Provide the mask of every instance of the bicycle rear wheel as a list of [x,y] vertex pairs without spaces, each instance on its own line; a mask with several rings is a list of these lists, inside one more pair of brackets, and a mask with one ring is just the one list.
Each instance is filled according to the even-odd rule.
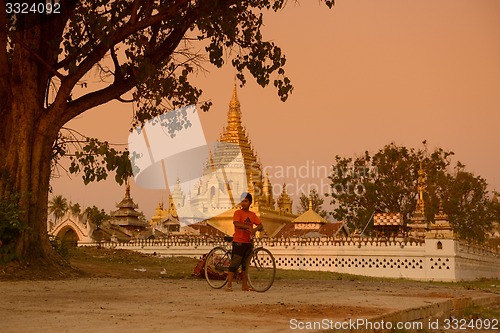
[[231,252],[227,250],[223,247],[216,247],[210,251],[206,258],[205,267],[204,266],[205,277],[208,283],[212,288],[219,289],[223,287],[227,282],[228,271],[231,260]]
[[246,268],[248,276],[248,282],[251,287],[256,291],[260,292],[264,292],[268,290],[273,284],[276,272],[276,267],[275,260],[273,256],[270,251],[264,248],[256,248],[252,253],[248,260]]

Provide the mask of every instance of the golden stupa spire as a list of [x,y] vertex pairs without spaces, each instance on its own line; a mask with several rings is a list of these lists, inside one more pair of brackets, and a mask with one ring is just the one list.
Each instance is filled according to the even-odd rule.
[[290,198],[287,192],[286,187],[286,182],[283,183],[282,192],[280,198],[281,199],[287,202],[291,201],[290,200]]
[[215,172],[215,167],[213,158],[212,151],[213,150],[209,149],[209,160],[212,172]]
[[444,213],[443,202],[443,201],[440,197],[439,206],[439,210],[437,214],[435,214],[435,220],[446,220],[448,218],[447,214]]
[[231,132],[239,137],[245,134],[244,133],[241,122],[241,116],[240,103],[238,99],[237,93],[236,78],[235,79],[232,97],[229,104],[228,117],[228,122],[227,126],[223,132]]
[[425,210],[424,199],[423,193],[425,189],[425,173],[422,166],[422,162],[420,160],[420,168],[418,172],[419,177],[418,178],[417,188],[419,193],[418,195],[419,195],[417,203],[417,211],[424,215]]
[[268,173],[266,170],[265,176],[265,180],[264,184],[265,186],[269,186],[269,180]]
[[235,76],[234,83],[233,92],[231,100],[229,105],[230,107],[230,109],[238,109],[239,112],[240,104],[237,95],[237,87],[236,78]]
[[[219,156],[233,156],[234,154],[241,155],[245,168],[248,184],[249,192],[253,193],[253,187],[256,186],[260,192],[262,184],[262,175],[257,171],[261,169],[261,166],[257,159],[255,152],[250,144],[248,135],[242,125],[242,113],[240,108],[240,104],[237,93],[236,76],[235,79],[232,96],[229,105],[227,124],[223,129],[223,130],[218,142],[233,144],[231,145],[221,145],[213,153],[213,157],[216,167],[220,159]],[[237,150],[233,148],[239,148]]]
[[280,210],[284,212],[291,213],[292,211],[292,201],[287,193],[286,188],[286,184],[284,181],[282,192],[279,198],[278,199],[278,206]]

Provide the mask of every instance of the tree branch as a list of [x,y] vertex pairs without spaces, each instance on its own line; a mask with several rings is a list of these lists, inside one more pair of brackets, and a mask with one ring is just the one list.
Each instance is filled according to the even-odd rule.
[[[81,113],[89,109],[105,103],[113,99],[118,99],[122,95],[132,89],[137,83],[136,79],[132,74],[128,77],[121,80],[115,80],[115,82],[107,87],[102,89],[85,95],[69,103],[64,114],[61,118],[62,125]],[[191,21],[194,21],[194,14],[190,15],[184,27],[180,27],[174,30],[165,41],[158,46],[148,57],[153,63],[159,63],[171,55],[182,40],[182,38],[188,29]]]
[[[61,86],[54,101],[53,106],[53,110],[65,110],[62,106],[66,104],[72,90],[79,80],[96,64],[101,60],[112,47],[137,32],[168,19],[170,17],[178,17],[180,9],[186,6],[190,2],[187,0],[183,0],[173,6],[168,7],[165,11],[161,11],[148,19],[125,25],[109,37],[107,42],[100,42],[93,50],[79,65],[77,70],[64,78],[61,82]],[[116,96],[108,100],[116,98]]]
[[[28,53],[32,56],[51,73],[55,76],[62,80],[64,79],[64,75],[58,72],[49,64],[37,53],[32,50],[28,45],[21,40],[15,37],[15,35],[11,35],[10,37],[15,43],[19,45],[23,48],[28,51]],[[0,26],[0,30],[4,32],[6,32],[6,28],[2,26]]]
[[[62,125],[76,116],[89,109],[105,103],[111,100],[120,98],[125,93],[132,89],[137,83],[135,76],[129,72],[129,76],[123,79],[115,77],[114,83],[105,88],[85,95],[72,102],[62,101],[55,102],[51,107],[57,108],[58,103],[64,104],[67,103],[67,108],[61,108],[65,113],[57,116]],[[189,12],[183,20],[183,26],[176,27],[164,41],[150,53],[147,57],[153,63],[160,63],[171,55],[182,40],[183,36],[195,20],[195,16],[194,12]],[[106,52],[107,47],[102,43],[96,47],[95,52],[85,59],[71,78],[69,76],[65,78],[66,82],[62,83],[57,97],[61,99],[64,93],[69,94],[67,91],[70,85],[74,86],[73,82],[75,78],[79,76],[83,68],[89,67],[94,59],[97,62]],[[145,22],[140,22],[132,28],[126,29],[113,36],[113,42],[124,39],[134,32],[140,27],[144,26]],[[161,17],[165,16],[165,13],[161,13],[152,17],[149,21],[156,22]],[[63,89],[64,85],[66,90],[61,96],[60,94]],[[97,56],[102,54],[101,57]]]
[[135,24],[137,21],[137,12],[139,8],[141,1],[139,0],[135,0],[132,6],[132,8],[130,20],[129,22],[133,24]]
[[136,100],[132,99],[127,100],[120,97],[117,97],[116,99],[121,102],[124,103],[131,103],[136,102],[134,101]]
[[106,103],[114,99],[116,99],[133,88],[137,84],[135,77],[131,76],[128,78],[115,82],[104,88],[84,95],[73,101],[68,103],[65,112],[61,115],[60,124],[64,124],[78,115],[89,109]]
[[114,72],[115,77],[119,80],[123,79],[123,73],[122,73],[120,64],[115,51],[114,48],[111,48],[111,52],[110,50],[112,60],[114,64],[115,68],[115,74]]

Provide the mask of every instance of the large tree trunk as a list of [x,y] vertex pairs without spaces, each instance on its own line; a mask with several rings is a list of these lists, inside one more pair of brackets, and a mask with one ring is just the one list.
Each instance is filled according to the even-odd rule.
[[[57,122],[53,112],[49,113],[44,107],[44,101],[48,77],[52,76],[46,63],[54,62],[54,52],[48,48],[43,33],[45,28],[40,25],[34,25],[15,33],[16,48],[11,60],[8,81],[3,76],[0,95],[3,99],[0,111],[0,124],[2,128],[0,135],[0,199],[5,200],[14,198],[18,206],[22,228],[15,245],[16,258],[23,264],[49,263],[58,257],[53,252],[47,235],[47,209],[51,164],[52,146],[62,125]],[[2,63],[2,72],[5,72],[5,63]]]
[[52,134],[53,130],[47,131],[44,120],[29,121],[25,115],[30,113],[29,109],[33,107],[33,97],[26,94],[20,106],[15,104],[11,112],[12,120],[7,126],[11,128],[11,134],[7,150],[0,152],[5,158],[2,162],[2,169],[7,171],[5,180],[1,180],[2,184],[4,197],[14,194],[18,199],[21,221],[25,229],[19,234],[15,249],[16,257],[24,263],[41,262],[51,261],[52,251],[47,232],[47,210],[50,174],[50,160],[46,157],[51,155],[53,141],[58,132]]

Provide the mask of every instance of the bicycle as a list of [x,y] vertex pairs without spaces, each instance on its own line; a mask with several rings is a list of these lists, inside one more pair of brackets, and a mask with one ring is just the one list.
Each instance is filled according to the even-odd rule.
[[[275,260],[270,251],[262,247],[253,248],[253,249],[247,260],[246,266],[247,268],[246,272],[248,276],[248,283],[252,289],[258,292],[265,292],[271,287],[274,281],[276,272],[276,265]],[[212,288],[219,289],[226,286],[229,267],[231,261],[232,247],[229,245],[215,247],[211,250],[206,257],[204,269],[205,277],[208,283]],[[231,245],[233,237],[225,236],[223,240]]]

